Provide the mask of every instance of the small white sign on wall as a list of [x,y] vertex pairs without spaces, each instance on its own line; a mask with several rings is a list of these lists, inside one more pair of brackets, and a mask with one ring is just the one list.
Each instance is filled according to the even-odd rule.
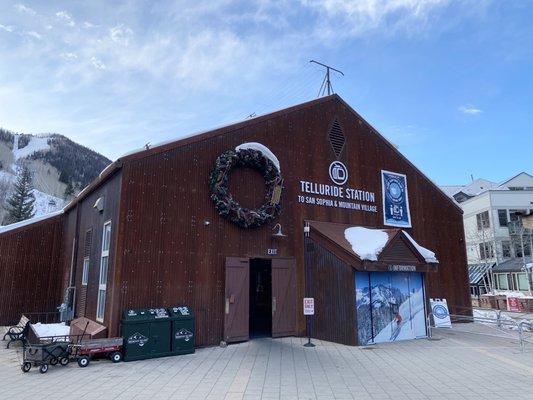
[[451,328],[452,326],[448,308],[446,299],[430,299],[430,305],[433,316],[435,327],[446,327]]
[[303,301],[303,307],[304,315],[314,315],[315,311],[314,310],[314,298],[304,298]]

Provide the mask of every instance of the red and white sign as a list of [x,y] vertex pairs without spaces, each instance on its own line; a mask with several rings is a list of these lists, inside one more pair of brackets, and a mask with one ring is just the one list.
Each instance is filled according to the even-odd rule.
[[304,315],[314,315],[315,311],[314,310],[314,298],[303,298],[303,307]]
[[517,312],[523,311],[521,302],[520,302],[519,298],[512,297],[508,297],[507,299],[508,311],[519,311]]

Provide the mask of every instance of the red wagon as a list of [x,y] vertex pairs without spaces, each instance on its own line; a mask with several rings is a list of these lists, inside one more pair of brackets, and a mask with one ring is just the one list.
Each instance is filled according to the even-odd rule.
[[115,338],[108,338],[84,340],[73,346],[74,350],[74,357],[77,361],[80,367],[85,367],[89,365],[90,361],[93,357],[108,357],[115,363],[120,362],[123,357],[122,353],[123,339],[122,337],[117,337]]

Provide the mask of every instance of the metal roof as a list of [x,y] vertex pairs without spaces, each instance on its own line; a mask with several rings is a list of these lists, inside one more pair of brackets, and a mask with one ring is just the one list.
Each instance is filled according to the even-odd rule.
[[478,284],[486,273],[495,265],[493,264],[482,264],[478,265],[468,265],[469,283],[472,284]]
[[[514,258],[501,263],[493,268],[493,272],[521,272],[523,267],[524,267],[524,263],[522,258]],[[527,264],[527,259],[526,262]]]

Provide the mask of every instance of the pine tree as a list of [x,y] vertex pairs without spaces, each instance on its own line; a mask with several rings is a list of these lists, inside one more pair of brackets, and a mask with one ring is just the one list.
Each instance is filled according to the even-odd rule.
[[64,192],[64,199],[67,200],[71,198],[74,194],[74,188],[71,182],[69,181],[67,184],[67,185]]
[[34,217],[34,207],[35,197],[33,193],[32,175],[30,170],[26,165],[22,165],[19,170],[17,180],[14,186],[14,193],[6,200],[7,206],[6,208],[8,213],[7,220],[10,223],[15,223]]

